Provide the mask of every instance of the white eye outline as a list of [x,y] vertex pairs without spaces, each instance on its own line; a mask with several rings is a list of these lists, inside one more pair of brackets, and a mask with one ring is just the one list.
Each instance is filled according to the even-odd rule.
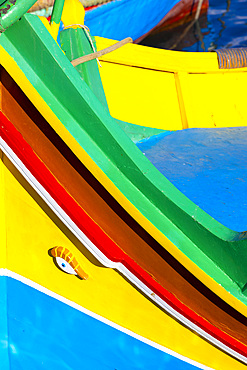
[[53,258],[54,256],[54,261],[57,267],[64,272],[69,274],[78,276],[79,278],[83,280],[87,280],[88,278],[88,274],[83,270],[73,254],[66,247],[59,246],[52,248],[49,252],[49,253]]
[[65,260],[61,257],[55,257],[56,262],[59,268],[63,271],[69,274],[73,275],[77,275],[77,273],[71,265]]

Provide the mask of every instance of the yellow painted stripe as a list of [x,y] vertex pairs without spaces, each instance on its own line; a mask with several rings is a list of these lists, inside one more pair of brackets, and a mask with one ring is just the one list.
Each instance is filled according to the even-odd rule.
[[5,167],[3,163],[3,154],[1,150],[0,153],[0,157],[1,155],[0,162],[0,212],[1,216],[0,223],[0,268],[6,268],[6,230],[5,211],[6,206],[5,203],[5,182],[4,171]]
[[68,249],[66,254],[66,250],[65,253],[65,258],[64,258],[67,262],[68,257],[71,252],[70,252]]
[[123,194],[106,175],[95,163],[72,136],[35,89],[15,62],[4,49],[4,48],[0,46],[0,62],[21,88],[26,95],[48,122],[80,160],[106,189],[139,224],[170,253],[184,266],[209,288],[225,301],[244,315],[247,316],[247,310],[246,305],[233,296],[218,284],[187,257],[170,241],[145,217],[138,210]]
[[[217,53],[213,52],[198,53],[196,52],[180,52],[161,49],[132,44],[127,44],[121,48],[103,56],[99,59],[104,61],[126,65],[175,73],[177,72],[196,73],[215,73],[219,74],[228,73],[239,73],[246,72],[247,68],[243,68],[232,70],[228,70],[222,71],[218,66]],[[117,42],[116,41],[95,36],[97,48],[99,50],[103,49]]]
[[57,40],[58,33],[59,31],[59,26],[61,25],[54,22],[52,22],[50,26],[50,32],[52,36],[55,39],[53,40]]

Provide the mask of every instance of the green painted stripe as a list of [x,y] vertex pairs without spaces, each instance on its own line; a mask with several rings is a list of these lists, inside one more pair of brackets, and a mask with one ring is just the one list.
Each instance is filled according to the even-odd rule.
[[4,31],[13,24],[21,18],[34,4],[36,0],[7,0],[3,2],[2,3],[0,7],[0,31]]
[[[60,37],[61,47],[70,61],[80,57],[94,52],[88,36],[85,30],[81,28],[75,29],[71,28],[60,32]],[[81,77],[87,84],[102,104],[108,109],[108,107],[104,91],[99,72],[96,59],[80,64],[74,68],[79,72]],[[94,38],[92,36],[91,40],[96,51],[96,43]]]
[[237,233],[223,226],[213,219],[185,197],[166,179],[155,168],[138,149],[110,115],[105,108],[84,81],[78,78],[78,73],[71,64],[36,16],[28,14],[6,31],[0,38],[0,43],[16,61],[29,80],[67,129],[101,169],[144,216],[148,219],[189,258],[216,281],[246,304],[247,300],[241,289],[245,289],[247,281],[247,244],[246,235]]
[[52,26],[53,22],[57,24],[58,26],[60,23],[65,0],[56,0],[54,3],[54,4],[51,16],[51,24]]
[[[60,32],[60,41],[61,47],[70,61],[85,55],[92,53],[97,49],[94,37],[90,35],[92,41],[90,42],[87,32],[81,28],[72,29],[74,28],[69,28]],[[96,59],[80,64],[75,67],[81,77],[87,84],[102,104],[108,109],[107,103],[100,75],[97,61]],[[131,139],[134,142],[142,140],[154,135],[157,135],[165,130],[162,130],[136,125],[115,119],[119,125]],[[93,43],[94,49],[92,48],[91,42]]]
[[136,143],[140,141],[151,137],[152,136],[157,135],[161,133],[166,133],[170,135],[171,131],[164,130],[143,126],[141,126],[134,124],[129,123],[119,120],[116,119],[116,122],[124,131],[131,139],[134,143]]

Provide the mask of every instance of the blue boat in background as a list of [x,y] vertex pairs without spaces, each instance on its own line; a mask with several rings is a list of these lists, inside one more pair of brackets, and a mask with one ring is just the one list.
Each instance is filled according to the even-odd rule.
[[119,40],[128,37],[132,37],[133,40],[136,40],[150,32],[153,28],[157,26],[176,4],[182,1],[180,0],[145,0],[147,1],[139,0],[114,0],[116,1],[111,1],[86,11],[85,18],[85,24],[89,27],[91,34],[108,38]]

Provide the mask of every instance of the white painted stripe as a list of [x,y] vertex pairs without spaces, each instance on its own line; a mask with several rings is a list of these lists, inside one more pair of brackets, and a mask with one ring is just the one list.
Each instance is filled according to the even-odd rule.
[[3,139],[0,136],[0,148],[10,160],[27,181],[40,196],[63,223],[77,238],[94,256],[101,263],[106,267],[116,269],[121,273],[141,291],[159,306],[187,327],[220,349],[241,361],[247,364],[247,358],[218,340],[195,324],[178,312],[156,294],[150,289],[121,263],[112,261],[107,258],[90,240],[77,226],[37,180]]
[[20,275],[7,269],[0,268],[0,276],[12,278],[22,283],[63,303],[99,321],[132,337],[150,346],[163,352],[176,358],[192,365],[200,369],[207,370],[213,370],[210,368],[200,364],[169,349],[135,333],[95,313],[79,305],[74,302],[69,300],[58,294],[36,283],[31,280]]

